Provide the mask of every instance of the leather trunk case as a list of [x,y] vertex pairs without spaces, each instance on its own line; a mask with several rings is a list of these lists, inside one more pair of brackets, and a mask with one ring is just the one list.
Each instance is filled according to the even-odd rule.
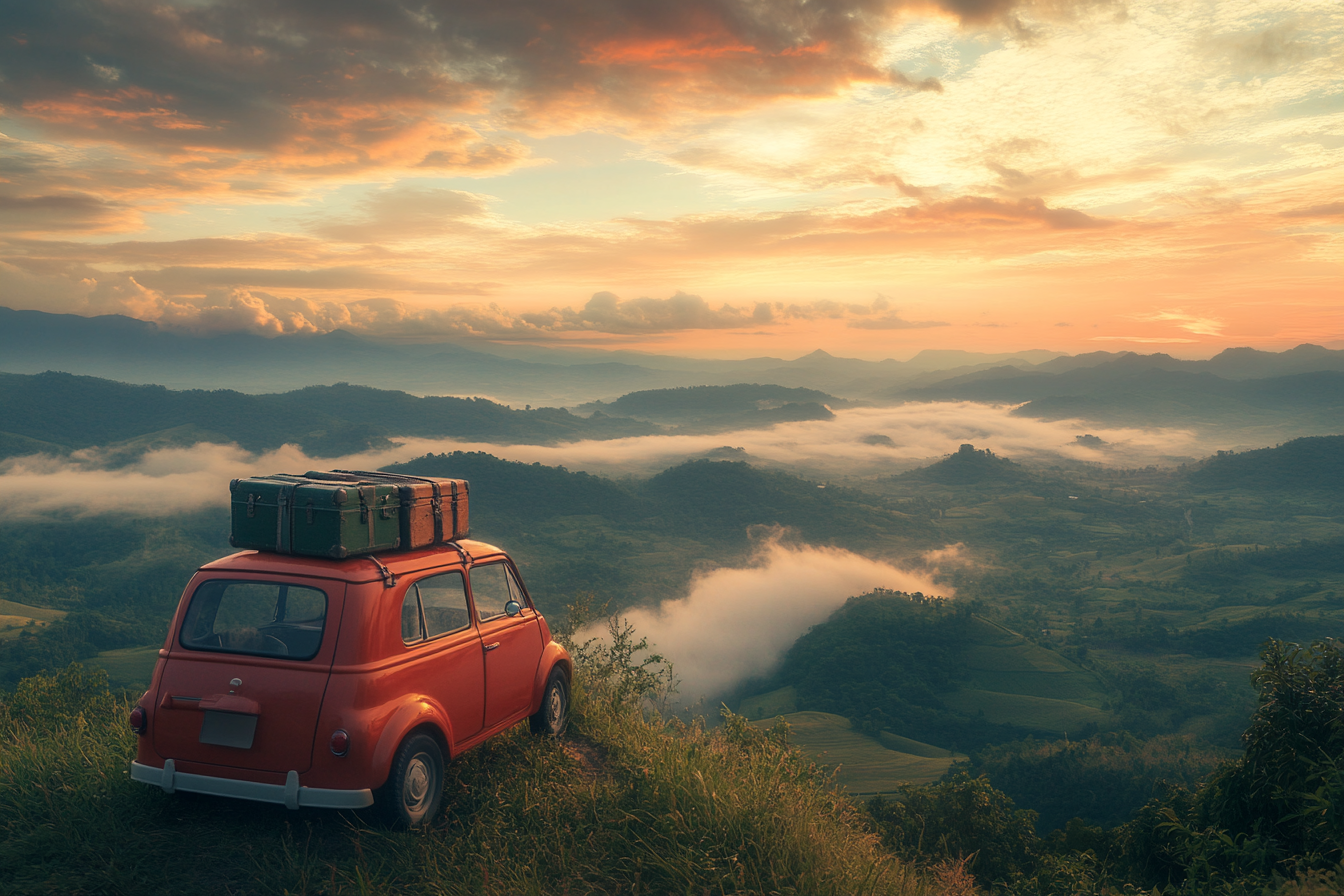
[[373,482],[395,486],[400,492],[400,535],[402,549],[413,549],[451,541],[469,536],[469,484],[467,480],[435,477],[420,477],[375,471],[336,470],[327,472],[311,471],[305,475],[312,479]]
[[400,545],[400,498],[398,489],[390,485],[358,481],[338,483],[314,481],[306,477],[278,474],[271,476],[232,480],[231,484],[231,545],[241,548],[341,559],[351,556],[398,549]]

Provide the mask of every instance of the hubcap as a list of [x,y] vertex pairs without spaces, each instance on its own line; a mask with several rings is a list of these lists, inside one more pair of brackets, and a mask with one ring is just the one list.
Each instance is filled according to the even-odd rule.
[[557,730],[562,718],[563,710],[563,696],[559,687],[552,688],[549,699],[548,712],[548,721],[550,726],[553,731]]
[[434,776],[428,757],[424,754],[418,754],[412,758],[407,767],[403,792],[403,802],[408,812],[413,816],[424,811],[431,798],[430,788]]

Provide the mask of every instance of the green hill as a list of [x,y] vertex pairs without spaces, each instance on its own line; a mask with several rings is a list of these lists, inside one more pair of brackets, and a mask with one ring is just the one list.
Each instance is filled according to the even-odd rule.
[[1288,490],[1297,491],[1308,490],[1337,493],[1344,492],[1344,434],[1294,439],[1276,447],[1259,449],[1239,453],[1221,452],[1205,461],[1187,477],[1192,486],[1205,490],[1222,490],[1239,488],[1256,491]]
[[921,481],[956,486],[977,486],[1020,483],[1031,477],[1018,463],[995,455],[989,449],[976,449],[970,444],[962,444],[958,451],[931,465],[897,475],[894,479],[901,480]]
[[[864,733],[888,732],[917,741],[960,749],[1014,739],[1029,733],[1053,736],[1097,730],[1113,722],[1102,709],[1108,689],[1096,675],[1059,654],[974,614],[973,608],[953,601],[927,600],[891,592],[876,592],[849,600],[826,621],[801,637],[786,655],[777,679],[793,687],[793,709],[830,712],[861,722]],[[769,703],[758,697],[741,704],[754,712],[758,703]]]

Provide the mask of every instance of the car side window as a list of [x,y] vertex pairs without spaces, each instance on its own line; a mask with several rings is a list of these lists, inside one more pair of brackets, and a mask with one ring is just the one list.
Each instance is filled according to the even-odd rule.
[[526,608],[527,602],[507,565],[503,562],[473,567],[470,573],[472,588],[478,619],[484,620],[505,614],[505,605],[510,600],[514,600]]
[[461,572],[455,571],[427,578],[409,586],[402,602],[402,640],[409,644],[467,628],[470,624],[464,577]]

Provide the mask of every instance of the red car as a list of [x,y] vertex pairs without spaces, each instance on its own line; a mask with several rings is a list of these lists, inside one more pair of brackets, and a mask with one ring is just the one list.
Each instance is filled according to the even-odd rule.
[[392,821],[408,828],[428,823],[440,807],[445,761],[528,718],[535,733],[557,736],[565,729],[572,662],[532,603],[511,559],[500,549],[472,540],[427,549],[340,561],[247,551],[204,565],[187,585],[154,672],[151,686],[130,716],[140,739],[131,777],[169,792],[187,791],[302,807],[359,808],[378,803]]

